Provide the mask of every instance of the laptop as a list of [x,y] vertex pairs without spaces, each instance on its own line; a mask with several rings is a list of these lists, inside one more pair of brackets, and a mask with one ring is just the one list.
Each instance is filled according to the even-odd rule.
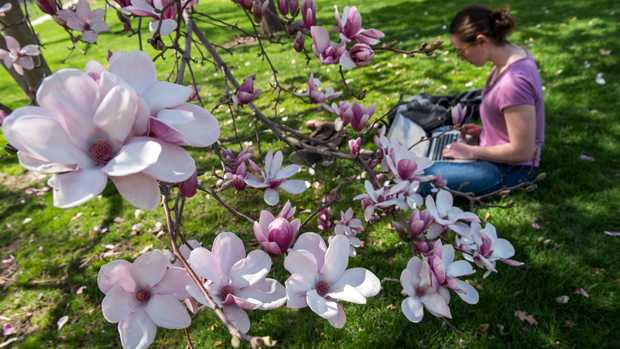
[[430,140],[427,140],[428,134],[423,128],[403,115],[399,112],[397,112],[389,129],[386,136],[392,142],[396,141],[407,147],[419,157],[425,157],[435,161],[447,161],[468,162],[472,160],[459,160],[443,158],[443,149],[448,145],[455,142],[459,139],[460,132],[456,130],[434,132],[430,136],[434,137]]

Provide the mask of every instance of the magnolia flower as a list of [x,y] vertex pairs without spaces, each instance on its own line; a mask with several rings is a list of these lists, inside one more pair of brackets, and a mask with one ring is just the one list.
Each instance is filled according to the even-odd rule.
[[100,86],[87,74],[75,69],[63,69],[46,78],[39,87],[36,99],[41,107],[25,107],[16,110],[5,119],[2,128],[9,143],[17,149],[20,163],[27,169],[54,174],[48,184],[53,188],[54,206],[64,208],[77,206],[99,195],[106,186],[108,178],[114,183],[121,195],[136,207],[148,209],[154,208],[160,201],[160,194],[158,180],[171,183],[183,182],[196,171],[194,160],[182,148],[148,137],[133,137],[134,122],[142,117],[137,94],[132,88],[124,84],[112,84],[119,79],[106,71],[102,74]]
[[311,101],[315,103],[323,103],[327,102],[332,99],[338,98],[343,92],[335,92],[333,88],[329,87],[324,90],[318,90],[321,83],[319,79],[315,78],[312,73],[307,81],[308,86],[307,91],[305,95],[309,96]]
[[323,27],[314,26],[310,29],[313,42],[312,48],[315,54],[319,59],[322,64],[334,64],[338,63],[342,64],[343,55],[346,51],[346,47],[344,43],[338,44],[330,41],[329,34]]
[[408,320],[415,323],[420,322],[423,318],[425,308],[432,314],[437,317],[442,317],[451,318],[451,313],[448,305],[450,298],[449,291],[445,288],[439,286],[436,278],[427,260],[416,257],[412,257],[409,261],[406,268],[401,272],[400,281],[403,288],[403,294],[409,296],[401,302],[401,310]]
[[260,96],[261,90],[257,89],[255,90],[253,85],[256,78],[255,74],[247,77],[244,81],[239,87],[236,91],[233,97],[233,101],[235,105],[244,105],[250,103],[254,100]]
[[0,59],[2,59],[7,69],[13,68],[19,75],[24,75],[24,70],[30,70],[34,68],[34,61],[32,57],[40,56],[39,46],[31,44],[21,48],[19,42],[11,36],[4,36],[7,49],[8,50],[0,49]]
[[245,180],[247,176],[246,163],[252,156],[252,149],[250,145],[236,155],[230,149],[225,149],[221,150],[221,155],[224,160],[224,180],[218,182],[218,186],[224,186],[228,184],[232,185],[238,191],[245,189],[246,185]]
[[475,222],[479,222],[480,220],[478,216],[471,212],[465,212],[460,208],[453,206],[453,198],[450,192],[440,189],[436,195],[436,203],[432,196],[433,195],[427,195],[425,203],[427,209],[433,217],[436,223],[444,227],[447,227],[461,235],[465,234],[467,229],[466,225],[459,221]]
[[451,108],[451,114],[452,124],[455,125],[461,125],[465,118],[467,111],[467,107],[463,106],[461,103],[457,103],[456,105]]
[[287,298],[287,307],[296,309],[309,306],[311,310],[321,317],[328,320],[333,327],[342,328],[346,321],[346,316],[342,307],[337,301],[345,301],[360,304],[365,304],[367,298],[372,297],[379,293],[381,286],[379,279],[370,271],[364,268],[355,268],[347,269],[350,248],[348,239],[342,235],[337,235],[332,238],[328,248],[320,235],[313,233],[304,233],[298,239],[294,246],[285,259],[284,266],[291,274],[285,283]]
[[351,153],[354,157],[360,156],[359,155],[361,148],[361,137],[357,137],[356,139],[352,139],[348,141],[348,145]]
[[351,246],[350,249],[350,256],[355,256],[356,254],[355,248],[362,247],[364,243],[356,236],[365,229],[360,219],[355,218],[352,208],[349,208],[344,212],[341,211],[341,219],[335,222],[334,234],[339,235],[343,235],[347,237]]
[[332,220],[331,212],[331,208],[329,207],[324,207],[318,211],[317,218],[317,226],[319,230],[324,231],[325,231],[331,228],[333,223]]
[[394,183],[391,187],[387,187],[389,196],[394,198],[399,208],[403,210],[415,209],[421,206],[424,202],[422,196],[418,193],[420,182],[418,181],[403,181]]
[[278,8],[280,12],[283,16],[289,15],[289,13],[291,17],[295,17],[298,15],[299,11],[299,7],[298,0],[278,0],[277,5],[278,3]]
[[355,6],[350,7],[345,5],[342,16],[340,17],[337,7],[335,6],[335,11],[336,25],[337,29],[340,33],[340,37],[344,42],[348,42],[352,40],[356,40],[362,43],[373,46],[380,42],[378,40],[384,37],[384,33],[375,29],[363,29],[361,15]]
[[472,266],[465,260],[454,261],[454,249],[452,245],[443,245],[439,239],[434,242],[432,254],[428,257],[429,264],[440,287],[446,287],[456,292],[459,297],[468,304],[477,304],[479,299],[478,292],[474,287],[463,281],[458,279],[458,277],[474,274]]
[[316,24],[316,12],[317,14],[316,5],[316,0],[304,0],[302,4],[302,8],[301,10],[302,14],[303,24],[305,28],[309,29]]
[[335,123],[336,130],[340,130],[349,123],[355,131],[359,132],[365,127],[369,119],[375,111],[375,105],[365,108],[360,104],[356,102],[351,105],[347,102],[342,102],[337,105],[334,102],[329,110],[339,116]]
[[6,3],[0,7],[0,17],[4,17],[12,8],[12,4],[10,3]]
[[305,46],[304,45],[305,36],[302,31],[298,31],[295,38],[293,46],[296,52],[301,52],[303,51]]
[[81,32],[83,40],[89,43],[93,43],[97,41],[97,38],[100,33],[109,30],[104,18],[105,14],[104,9],[97,9],[92,12],[87,0],[79,0],[74,11],[62,9],[58,11],[58,17],[71,29]]
[[247,10],[252,10],[253,0],[232,0],[236,3],[242,7]]
[[[164,81],[158,81],[155,65],[146,53],[142,51],[134,51],[130,52],[115,52],[109,60],[109,70],[133,88],[140,97],[139,110],[144,110],[143,117],[137,119],[134,131],[137,135],[151,135],[168,143],[198,147],[207,147],[214,143],[219,137],[219,126],[216,119],[205,109],[195,105],[187,103],[190,99],[194,92],[192,88]],[[89,73],[95,75],[104,70],[97,62],[92,63],[86,68]]]
[[280,255],[285,253],[294,241],[301,224],[299,219],[291,220],[295,210],[288,200],[276,218],[268,211],[262,209],[258,222],[254,222],[253,228],[256,239],[266,251],[274,255]]
[[[266,253],[260,250],[253,250],[246,256],[242,240],[232,232],[222,232],[216,237],[211,251],[203,247],[198,247],[192,250],[189,257],[189,263],[199,276],[206,279],[204,286],[218,307],[221,307],[228,320],[240,331],[244,333],[248,332],[250,327],[250,320],[245,310],[253,310],[257,309],[266,310],[277,308],[286,302],[286,293],[284,287],[277,281],[266,277],[271,267],[271,259]],[[189,294],[202,304],[209,305],[206,299],[195,284],[191,284],[186,287]]]
[[41,10],[45,13],[51,16],[56,16],[58,13],[59,8],[58,3],[54,0],[36,0],[36,3]]
[[364,184],[366,192],[365,194],[361,194],[353,198],[353,200],[361,200],[364,210],[364,216],[366,221],[370,221],[374,214],[376,208],[386,208],[394,206],[398,204],[398,202],[395,197],[389,193],[389,188],[383,187],[379,189],[375,189],[370,181],[366,180]]
[[187,198],[190,198],[194,196],[197,192],[197,191],[199,184],[197,176],[197,171],[195,171],[192,175],[191,177],[184,181],[179,184],[179,190],[180,194]]
[[423,175],[425,170],[433,164],[432,160],[425,157],[419,157],[413,152],[409,151],[407,147],[400,144],[390,144],[386,150],[384,160],[384,167],[392,173],[396,182],[409,181],[425,181],[431,178]]
[[[136,16],[143,17],[149,17],[153,18],[149,25],[149,30],[152,32],[159,30],[159,34],[165,36],[174,32],[177,28],[177,7],[174,0],[131,0],[131,5],[122,9]],[[182,8],[186,8],[192,5],[198,1],[192,0],[186,0],[181,4]]]
[[133,263],[123,260],[116,260],[104,265],[99,271],[97,278],[98,287],[105,295],[102,304],[102,309],[104,317],[108,322],[117,323],[121,341],[122,347],[126,349],[135,348],[148,348],[155,338],[157,327],[161,327],[169,329],[182,329],[190,326],[191,319],[186,309],[180,301],[189,297],[185,289],[186,285],[191,284],[191,280],[183,268],[170,266],[168,257],[160,251],[155,250],[146,253],[137,258]]
[[414,209],[407,224],[402,224],[398,222],[394,222],[393,225],[395,229],[411,239],[416,252],[427,254],[432,251],[432,241],[438,238],[442,231],[441,226],[433,225],[433,218],[427,210],[421,211]]
[[344,53],[341,60],[341,65],[346,69],[351,69],[357,66],[368,66],[374,57],[374,51],[369,45],[362,43],[357,43],[347,52]]
[[262,180],[249,173],[245,181],[250,187],[257,188],[265,188],[264,200],[268,205],[273,206],[277,205],[279,201],[279,194],[277,189],[280,188],[292,194],[299,194],[305,191],[307,187],[304,180],[299,180],[287,179],[300,171],[300,166],[295,164],[282,167],[283,156],[281,151],[276,152],[275,156],[270,149],[265,158],[265,170],[260,169]]
[[457,247],[466,253],[464,253],[464,258],[481,266],[488,270],[484,275],[485,278],[493,272],[497,272],[495,265],[497,261],[502,262],[511,266],[520,266],[524,263],[510,259],[515,253],[514,247],[508,240],[498,238],[496,228],[491,223],[487,223],[483,230],[478,222],[471,222],[468,234],[457,238]]

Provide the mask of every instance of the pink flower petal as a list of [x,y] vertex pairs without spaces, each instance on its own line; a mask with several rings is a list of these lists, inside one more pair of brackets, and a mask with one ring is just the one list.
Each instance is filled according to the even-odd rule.
[[280,188],[292,194],[299,194],[304,192],[307,188],[307,186],[304,180],[287,180],[280,184]]
[[161,181],[172,183],[179,183],[184,181],[191,177],[196,170],[195,162],[191,156],[182,148],[178,146],[165,143],[155,139],[150,139],[157,142],[161,145],[162,149],[161,153],[157,162],[146,168],[143,172]]
[[166,274],[169,263],[169,261],[166,255],[157,250],[153,250],[145,253],[138,257],[133,263],[130,268],[131,274],[133,278],[136,282],[139,288],[145,288],[150,289],[159,283]]
[[451,313],[447,303],[445,299],[438,293],[430,293],[432,294],[427,294],[421,297],[421,300],[424,305],[432,314],[436,316],[445,317],[451,319]]
[[157,181],[151,177],[140,173],[119,177],[109,177],[112,181],[121,195],[134,206],[142,209],[151,210],[158,206],[161,200],[161,195],[159,185]]
[[422,302],[417,298],[412,297],[408,297],[401,302],[401,310],[402,312],[408,320],[414,323],[419,323],[423,318],[424,312],[424,308]]
[[242,241],[236,234],[229,232],[224,232],[219,234],[214,241],[212,249],[212,252],[216,257],[219,262],[220,270],[223,275],[230,275],[232,266],[238,261],[245,258],[245,249]]
[[106,164],[100,170],[110,176],[125,176],[138,173],[161,161],[160,156],[163,152],[162,145],[153,139],[145,137],[138,137],[133,139],[122,147],[115,157]]
[[164,81],[155,81],[141,94],[149,106],[152,113],[157,113],[162,110],[174,108],[182,105],[187,102],[193,93],[192,88]]
[[77,206],[97,196],[104,190],[107,183],[107,176],[101,171],[94,169],[85,169],[83,170],[54,175],[48,182],[53,189],[53,201],[55,207],[66,208]]
[[381,285],[379,280],[375,274],[364,268],[351,268],[344,272],[339,280],[330,287],[330,295],[336,298],[350,301],[343,298],[339,298],[333,294],[340,292],[347,292],[347,289],[354,288],[358,294],[365,298],[373,297],[378,294],[381,289]]
[[155,65],[147,54],[142,51],[134,51],[130,52],[115,52],[113,56],[110,58],[109,71],[123,78],[129,85],[135,89],[138,94],[142,94],[157,81]]
[[171,295],[153,294],[145,307],[145,311],[151,319],[157,326],[169,329],[181,329],[189,327],[191,323],[191,319],[187,310],[181,302]]
[[242,309],[236,306],[227,305],[222,308],[228,320],[241,332],[246,334],[250,328],[250,320],[246,312]]
[[306,294],[313,286],[313,278],[311,278],[302,274],[293,274],[287,279],[285,283],[286,289],[287,307],[295,309],[303,308],[307,306],[306,298]]
[[259,304],[258,309],[267,310],[275,309],[283,305],[286,301],[286,289],[276,280],[267,278],[256,283],[249,287],[246,287],[236,292],[236,296],[247,301],[253,302]]
[[306,301],[311,310],[315,313],[321,317],[325,319],[330,319],[335,317],[339,315],[338,306],[337,302],[329,301],[319,295],[315,289],[312,289],[306,293]]
[[104,317],[108,322],[115,323],[127,319],[134,309],[138,304],[138,301],[133,293],[128,292],[118,285],[116,285],[110,289],[104,298],[102,304],[102,310]]
[[[279,194],[276,190],[269,188],[267,188],[264,193],[263,197],[265,202],[266,203],[271,206],[274,206],[278,204],[279,200]],[[252,185],[249,182],[248,185]]]
[[225,275],[220,271],[219,262],[215,255],[204,247],[197,247],[191,251],[189,258],[189,263],[198,275],[214,282],[216,286],[224,282],[225,277],[227,280],[228,274]]
[[116,149],[125,142],[131,131],[134,123],[138,106],[137,101],[137,97],[133,90],[125,86],[119,85],[110,90],[105,96],[99,105],[94,115],[93,120],[94,124],[107,135],[107,140],[114,142]]
[[346,315],[342,306],[343,305],[337,304],[337,311],[338,311],[337,315],[329,319],[328,320],[331,325],[335,328],[339,329],[343,328],[346,322]]
[[305,250],[309,252],[314,256],[317,266],[317,270],[321,270],[323,266],[327,247],[324,241],[321,236],[315,233],[308,232],[301,235],[297,239],[293,248],[295,250]]
[[284,268],[292,274],[302,274],[309,278],[313,278],[318,275],[318,270],[317,262],[314,255],[308,251],[299,249],[295,249],[290,251],[287,255],[284,261]]
[[342,235],[337,235],[333,237],[325,255],[325,262],[320,271],[324,281],[331,285],[340,279],[347,267],[350,249],[350,244],[348,238]]
[[116,260],[102,266],[99,271],[97,277],[97,283],[100,290],[106,295],[110,289],[116,285],[120,286],[127,292],[132,293],[136,291],[136,284],[131,275],[130,268],[131,270],[131,263],[125,260]]
[[118,324],[118,330],[120,335],[121,343],[123,348],[136,348],[147,349],[153,342],[156,334],[157,328],[151,319],[147,315],[144,310],[140,309],[134,313],[126,320],[120,321]]
[[157,120],[167,125],[182,135],[184,140],[184,144],[197,147],[205,147],[210,145],[217,141],[220,131],[217,120],[206,110],[200,107],[190,104],[185,104],[171,110],[163,110],[157,114]]
[[253,250],[244,258],[239,260],[234,264],[232,266],[230,272],[230,278],[232,285],[236,288],[241,288],[250,286],[264,279],[269,272],[270,271],[272,262],[270,257],[264,252],[260,250]]

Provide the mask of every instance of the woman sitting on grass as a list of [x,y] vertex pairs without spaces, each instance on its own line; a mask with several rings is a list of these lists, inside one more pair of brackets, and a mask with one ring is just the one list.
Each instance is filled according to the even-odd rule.
[[515,20],[504,10],[495,11],[483,6],[469,6],[460,11],[453,19],[449,29],[451,41],[459,57],[478,67],[490,61],[493,65],[482,94],[482,101],[480,108],[482,127],[472,124],[464,124],[461,129],[463,139],[468,139],[467,143],[461,142],[453,143],[444,149],[444,157],[466,160],[477,160],[472,162],[437,161],[427,169],[426,174],[441,175],[450,189],[482,195],[505,187],[510,187],[534,178],[540,162],[541,149],[544,142],[544,103],[542,86],[536,62],[529,52],[507,41],[507,37],[515,28]]

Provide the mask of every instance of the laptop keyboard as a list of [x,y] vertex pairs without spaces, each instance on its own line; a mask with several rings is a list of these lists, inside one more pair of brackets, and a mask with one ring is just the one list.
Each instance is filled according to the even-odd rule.
[[448,132],[441,135],[432,139],[431,144],[429,149],[429,153],[428,157],[433,161],[440,160],[444,160],[443,151],[444,147],[448,145],[457,141],[459,136],[459,131],[454,131],[452,132]]

